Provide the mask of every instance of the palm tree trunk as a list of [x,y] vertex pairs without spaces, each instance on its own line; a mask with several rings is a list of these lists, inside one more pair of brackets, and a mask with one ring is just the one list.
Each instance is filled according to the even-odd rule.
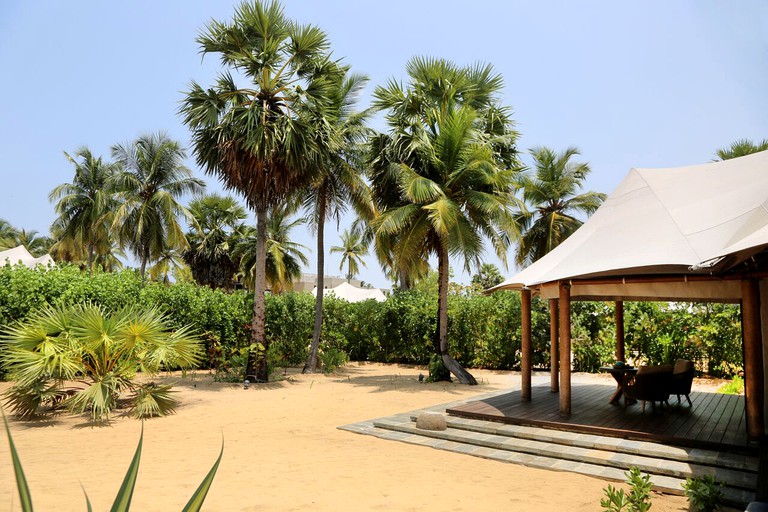
[[94,251],[94,247],[92,242],[89,242],[88,247],[88,264],[89,276],[92,276],[93,267]]
[[246,368],[246,378],[253,375],[257,382],[268,382],[267,353],[269,347],[265,335],[265,302],[266,280],[266,235],[267,214],[266,209],[257,209],[257,218],[256,257],[255,267],[254,286],[253,316],[251,330],[251,339]]
[[326,211],[326,188],[323,184],[318,192],[317,245],[317,288],[314,325],[312,339],[307,360],[301,373],[314,373],[318,371],[317,361],[322,327],[323,312],[324,282],[324,227]]
[[399,289],[405,291],[410,290],[410,282],[407,271],[403,269],[398,271],[399,283]]
[[454,359],[450,356],[449,351],[447,331],[448,317],[448,298],[449,276],[449,255],[447,246],[441,239],[438,256],[438,307],[437,336],[439,343],[439,353],[444,365],[462,384],[477,385],[476,379],[468,372]]

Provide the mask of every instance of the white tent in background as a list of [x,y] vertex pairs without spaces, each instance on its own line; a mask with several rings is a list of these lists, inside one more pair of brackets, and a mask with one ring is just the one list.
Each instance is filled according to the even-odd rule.
[[[387,298],[379,288],[358,288],[346,282],[345,282],[334,288],[324,290],[324,296],[328,296],[329,294],[333,294],[338,298],[343,299],[349,302],[361,302],[367,300],[375,300],[379,302],[384,302]],[[313,296],[317,294],[317,288],[315,287],[312,291]]]
[[38,258],[33,257],[24,246],[20,245],[12,249],[0,251],[0,265],[4,265],[8,263],[11,265],[15,265],[19,262],[29,268],[33,268],[38,265],[42,265],[45,266],[54,264],[54,261],[50,255],[46,254]]

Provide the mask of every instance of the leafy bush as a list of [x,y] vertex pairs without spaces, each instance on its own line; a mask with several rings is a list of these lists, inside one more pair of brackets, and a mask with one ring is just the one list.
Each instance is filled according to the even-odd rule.
[[318,355],[324,372],[327,373],[333,373],[337,368],[346,365],[349,359],[347,355],[343,350],[331,347],[330,348],[326,348],[320,351]]
[[730,382],[724,384],[718,388],[717,393],[727,394],[738,395],[744,394],[744,381],[742,377],[735,375]]
[[623,489],[617,489],[610,485],[604,488],[605,497],[601,500],[600,504],[604,512],[646,512],[651,508],[650,493],[652,486],[649,475],[640,473],[639,468],[633,466],[625,475],[630,486],[630,491],[627,495]]
[[24,418],[61,408],[80,414],[88,412],[95,421],[107,421],[110,414],[126,397],[136,417],[160,416],[173,412],[177,402],[171,395],[170,386],[157,386],[152,383],[142,385],[134,380],[138,371],[151,375],[163,369],[190,368],[199,362],[201,351],[199,339],[185,326],[172,331],[168,326],[167,318],[156,309],[125,308],[113,313],[94,305],[76,306],[46,306],[32,313],[29,317],[4,331],[0,337],[0,341],[5,347],[0,362],[16,382],[4,395],[13,411]]
[[716,482],[713,476],[708,475],[695,478],[688,478],[682,485],[685,495],[689,501],[690,509],[696,512],[713,512],[719,510],[723,504],[724,496],[721,490],[721,485]]

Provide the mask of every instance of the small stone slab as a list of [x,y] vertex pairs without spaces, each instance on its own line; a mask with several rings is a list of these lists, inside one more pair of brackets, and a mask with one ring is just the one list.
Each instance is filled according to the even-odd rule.
[[446,417],[442,413],[428,412],[423,412],[417,416],[416,423],[416,427],[423,430],[430,430],[443,431],[447,429]]

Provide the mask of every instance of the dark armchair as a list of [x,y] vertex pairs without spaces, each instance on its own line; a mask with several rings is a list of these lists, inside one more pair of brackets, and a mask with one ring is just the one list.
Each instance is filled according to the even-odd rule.
[[690,406],[693,406],[689,395],[691,391],[692,382],[694,375],[694,364],[691,360],[678,359],[675,363],[673,368],[671,385],[670,390],[670,395],[677,395],[678,401],[679,403],[681,401],[680,396],[684,394]]
[[650,400],[655,411],[655,402],[668,402],[673,374],[673,365],[661,365],[659,366],[641,366],[633,378],[625,385],[625,396],[638,400],[643,402],[642,407],[642,412],[644,415],[646,402]]

